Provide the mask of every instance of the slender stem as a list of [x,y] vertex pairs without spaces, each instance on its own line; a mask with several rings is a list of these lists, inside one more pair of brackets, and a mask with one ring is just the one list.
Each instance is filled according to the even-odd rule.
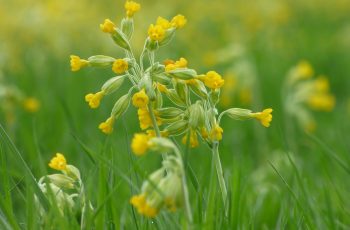
[[217,175],[221,192],[222,193],[222,197],[225,208],[225,213],[227,213],[227,207],[228,209],[227,200],[227,190],[223,174],[223,172],[221,163],[218,149],[219,145],[219,143],[218,142],[214,142],[212,148],[213,158],[217,173]]
[[157,137],[161,137],[160,129],[159,129],[156,119],[156,117],[153,110],[151,103],[148,104],[148,109],[152,122],[155,132]]

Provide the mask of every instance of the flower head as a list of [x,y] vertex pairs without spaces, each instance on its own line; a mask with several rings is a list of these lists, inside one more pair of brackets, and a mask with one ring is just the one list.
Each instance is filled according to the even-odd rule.
[[265,109],[261,112],[253,113],[252,112],[251,117],[256,119],[260,121],[263,126],[268,127],[270,126],[270,122],[272,121],[272,114],[271,114],[273,110],[274,109],[269,108],[267,109]]
[[88,102],[89,106],[93,109],[95,109],[99,107],[101,99],[103,98],[104,94],[104,93],[105,92],[101,91],[99,92],[98,92],[94,94],[91,93],[86,95],[85,97],[85,101]]
[[[140,124],[140,128],[143,130],[153,126],[151,117],[150,116],[149,112],[147,108],[148,107],[138,108],[138,116]],[[157,111],[154,111],[154,112],[156,116],[157,124],[159,125],[163,124],[162,123],[161,119],[157,116]]]
[[187,20],[183,15],[179,14],[179,15],[174,16],[171,21],[172,28],[173,27],[175,27],[177,29],[184,27],[187,22]]
[[40,103],[37,99],[33,97],[30,97],[25,99],[24,98],[23,105],[24,108],[27,112],[34,113],[38,111],[40,107]]
[[128,70],[128,62],[123,59],[116,59],[113,64],[112,69],[116,74],[121,74]]
[[115,118],[114,117],[110,117],[104,122],[100,123],[99,127],[98,127],[103,133],[107,134],[111,134],[113,131],[113,127],[115,120]]
[[108,33],[114,33],[115,31],[116,26],[115,25],[110,19],[105,19],[103,24],[100,24],[100,28],[103,32]]
[[87,60],[81,59],[79,56],[73,55],[70,56],[70,60],[71,70],[73,71],[77,71],[81,69],[83,67],[88,65],[90,63]]
[[297,66],[296,69],[296,71],[300,79],[307,79],[313,76],[314,72],[313,68],[312,67],[309,62],[305,61],[300,61]]
[[158,17],[156,23],[156,25],[158,25],[162,27],[162,28],[166,30],[170,28],[171,27],[171,23],[166,19],[162,17]]
[[160,83],[157,83],[157,87],[160,92],[165,93],[168,91],[167,87],[164,85]]
[[135,107],[139,108],[143,108],[147,106],[149,102],[149,99],[143,88],[142,90],[134,94],[132,98],[132,102]]
[[335,98],[333,95],[324,93],[325,94],[319,93],[321,94],[315,94],[309,97],[307,102],[310,107],[315,110],[328,111],[332,111],[335,105]]
[[132,151],[136,154],[134,155],[140,156],[144,154],[145,154],[149,147],[148,140],[149,142],[150,137],[149,135],[142,133],[139,133],[135,134],[132,140],[131,145]]
[[128,1],[130,0],[126,1],[124,6],[125,8],[127,17],[132,17],[135,13],[139,11],[141,7],[141,5],[133,1]]
[[[190,144],[191,148],[194,148],[198,146],[199,144],[196,131],[195,130],[191,130],[190,133]],[[185,135],[182,139],[182,143],[185,144],[187,144],[187,135]]]
[[203,81],[206,86],[211,89],[216,89],[221,88],[224,84],[225,81],[224,80],[217,72],[213,71],[209,71],[206,75],[199,78],[199,79]]
[[148,34],[151,40],[154,41],[162,41],[164,39],[165,35],[165,30],[162,26],[158,25],[155,25],[151,24],[148,30]]
[[222,137],[223,129],[217,124],[211,129],[210,134],[210,139],[213,141],[218,141],[222,140]]
[[159,211],[159,209],[155,207],[152,207],[146,200],[146,196],[143,194],[139,194],[141,195],[135,195],[130,199],[130,203],[136,208],[139,213],[147,217],[152,218],[156,217]]
[[51,169],[62,170],[66,170],[67,166],[67,163],[65,158],[63,154],[59,153],[56,153],[56,156],[52,158],[49,164],[49,167],[53,168]]
[[174,70],[180,68],[187,68],[188,62],[185,58],[181,57],[178,61],[174,62],[169,62],[168,60],[168,62],[165,66],[165,70],[168,72],[172,70]]

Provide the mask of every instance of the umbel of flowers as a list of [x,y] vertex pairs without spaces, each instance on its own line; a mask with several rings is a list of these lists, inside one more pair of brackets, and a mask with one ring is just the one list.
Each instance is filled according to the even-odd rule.
[[[125,2],[126,15],[119,27],[107,18],[100,26],[101,30],[109,35],[117,46],[125,51],[124,57],[111,57],[97,54],[86,59],[71,55],[71,64],[72,72],[87,67],[101,67],[110,68],[117,75],[106,81],[98,92],[86,94],[85,100],[93,110],[98,108],[102,99],[118,90],[126,80],[132,85],[126,94],[117,100],[108,118],[99,125],[99,129],[106,134],[112,133],[114,124],[125,112],[131,103],[137,110],[137,114],[142,132],[135,134],[131,144],[133,152],[139,156],[143,155],[155,146],[155,140],[163,140],[173,146],[167,150],[160,148],[163,158],[163,166],[149,177],[142,187],[140,195],[135,196],[130,200],[140,214],[150,217],[155,217],[162,208],[172,211],[184,205],[188,220],[192,220],[185,176],[184,176],[181,156],[168,137],[182,136],[182,142],[192,147],[197,147],[201,140],[212,148],[223,200],[226,206],[227,198],[227,193],[218,151],[219,142],[223,136],[223,129],[220,125],[221,117],[226,114],[237,120],[256,119],[267,128],[272,120],[271,109],[265,109],[264,111],[255,113],[249,110],[239,109],[230,109],[219,114],[216,106],[219,101],[220,89],[225,83],[221,75],[213,70],[200,74],[188,66],[188,61],[184,58],[159,62],[156,58],[157,51],[171,41],[177,31],[185,26],[187,19],[182,15],[177,15],[170,20],[158,16],[155,23],[150,25],[148,31],[140,57],[136,58],[132,50],[130,42],[134,28],[133,16],[140,9],[140,5],[132,1]],[[163,106],[163,98],[168,98],[171,102],[172,106]],[[175,156],[168,152],[176,152]],[[160,195],[157,191],[162,191]],[[166,190],[170,187],[171,191]]]

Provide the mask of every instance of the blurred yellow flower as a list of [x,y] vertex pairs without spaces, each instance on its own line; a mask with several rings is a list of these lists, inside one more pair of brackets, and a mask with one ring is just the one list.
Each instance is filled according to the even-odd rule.
[[216,89],[221,88],[224,84],[225,81],[224,80],[217,72],[213,71],[209,71],[205,76],[202,76],[198,78],[203,81],[206,86],[211,89]]
[[[138,109],[138,116],[140,124],[140,128],[143,130],[153,126],[152,124],[152,120],[149,113],[148,109],[145,107]],[[157,125],[161,125],[162,123],[161,119],[158,117],[157,116],[157,111],[154,111],[156,117],[157,123]]]
[[168,72],[172,70],[174,70],[180,68],[187,68],[188,62],[185,58],[181,57],[178,61],[175,62],[171,61],[168,60],[165,66],[165,70]]
[[133,1],[126,1],[124,6],[125,8],[127,17],[132,17],[135,13],[139,11],[141,7],[141,5]]
[[49,164],[49,167],[53,168],[51,169],[62,170],[66,170],[67,166],[67,163],[65,158],[63,154],[59,153],[56,153],[56,156],[52,158]]
[[157,87],[160,92],[165,93],[168,91],[167,87],[164,85],[160,83],[157,83]]
[[270,122],[272,121],[272,114],[271,114],[273,110],[274,109],[269,108],[267,109],[265,109],[261,112],[253,113],[252,112],[251,117],[256,119],[260,121],[263,126],[268,127],[270,126]]
[[149,102],[149,99],[143,88],[142,90],[134,94],[132,98],[132,102],[135,107],[139,108],[143,108],[147,106]]
[[27,112],[34,113],[38,111],[40,107],[40,103],[37,99],[33,97],[30,97],[25,99],[24,98],[23,105],[24,108]]
[[132,152],[133,151],[135,155],[140,156],[144,154],[145,154],[149,147],[148,140],[149,142],[150,137],[149,135],[142,133],[135,133],[131,143]]
[[101,99],[103,98],[104,94],[104,93],[105,92],[101,91],[94,94],[90,93],[85,96],[85,101],[89,103],[90,108],[95,109],[99,107]]
[[159,25],[155,25],[151,24],[148,30],[148,34],[151,40],[154,41],[162,41],[164,39],[165,35],[165,31],[163,27]]
[[112,69],[116,74],[121,74],[128,70],[128,62],[123,59],[116,59],[113,64]]
[[212,129],[210,132],[210,139],[213,141],[218,141],[222,140],[222,136],[223,130],[220,126],[216,124]]
[[332,111],[335,105],[335,98],[333,95],[329,94],[323,94],[319,93],[321,94],[317,94],[310,96],[307,102],[308,104],[312,109],[324,111]]
[[161,27],[166,30],[170,28],[171,27],[171,23],[166,19],[162,17],[158,16],[160,17],[157,18],[156,25],[162,26]]
[[79,56],[73,55],[70,56],[70,60],[71,70],[73,71],[77,71],[81,69],[83,67],[89,64],[89,62],[87,60],[81,59]]
[[152,206],[146,202],[146,196],[143,194],[139,195],[135,195],[130,199],[130,203],[136,208],[139,213],[147,217],[152,218],[156,217],[159,211],[158,208]]
[[297,73],[301,79],[305,79],[313,77],[314,71],[310,63],[304,60],[303,60],[299,62],[297,66]]
[[103,32],[108,33],[114,33],[115,31],[116,26],[115,25],[110,19],[105,19],[103,24],[100,24],[100,28]]
[[[190,133],[190,147],[193,148],[197,147],[199,144],[196,131],[195,130],[191,130]],[[182,143],[186,145],[187,143],[187,133],[182,139]]]
[[98,127],[103,133],[107,134],[111,134],[113,131],[113,127],[115,119],[114,117],[110,117],[104,122],[100,123],[99,127]]
[[174,27],[178,29],[184,27],[187,22],[187,20],[183,15],[179,14],[179,15],[174,16],[171,21],[172,28],[173,27]]

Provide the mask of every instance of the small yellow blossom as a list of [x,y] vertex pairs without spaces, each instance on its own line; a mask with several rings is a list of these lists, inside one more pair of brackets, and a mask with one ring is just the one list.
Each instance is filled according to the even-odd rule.
[[209,135],[207,129],[204,127],[202,127],[200,131],[202,138],[204,138],[205,139],[209,137]]
[[187,68],[188,62],[185,58],[181,57],[178,61],[174,62],[173,61],[171,62],[169,61],[165,66],[165,70],[168,72],[172,70],[174,70],[180,68]]
[[133,151],[135,155],[139,156],[144,155],[147,151],[149,147],[148,141],[150,140],[150,136],[146,134],[142,133],[139,133],[135,134],[132,140],[131,145],[132,151]]
[[113,64],[112,69],[116,74],[121,74],[128,70],[128,62],[123,59],[116,59]]
[[273,110],[270,108],[266,109],[265,109],[261,112],[253,113],[252,112],[251,117],[256,119],[260,121],[263,126],[268,127],[270,126],[270,122],[272,121],[272,114],[271,114]]
[[147,217],[152,218],[156,217],[159,211],[159,209],[155,207],[153,207],[149,204],[147,203],[146,198],[144,194],[140,194],[142,195],[137,195],[133,196],[130,200],[130,203],[137,209],[138,213],[139,213]]
[[317,92],[328,92],[330,88],[329,82],[327,78],[325,76],[321,76],[317,78],[314,82],[314,87]]
[[133,1],[126,1],[125,5],[124,5],[126,12],[127,17],[131,17],[137,12],[141,9],[141,5]]
[[139,108],[143,108],[147,106],[149,102],[149,99],[144,89],[142,89],[142,90],[134,94],[132,98],[132,102],[135,107]]
[[148,34],[151,40],[154,41],[162,41],[164,39],[165,35],[165,31],[163,27],[159,25],[155,25],[151,24],[148,30]]
[[224,84],[225,81],[224,80],[217,72],[213,71],[209,71],[205,76],[202,76],[198,78],[203,81],[206,86],[211,89],[216,89],[221,88]]
[[160,83],[157,83],[157,87],[160,92],[165,93],[168,91],[167,87],[164,85]]
[[183,15],[179,14],[172,18],[171,23],[172,27],[174,27],[178,29],[184,27],[187,22],[187,20]]
[[210,139],[213,141],[218,141],[222,140],[222,136],[223,130],[220,126],[216,124],[211,130],[210,133]]
[[156,25],[158,25],[162,27],[162,28],[166,30],[170,28],[171,27],[171,23],[166,19],[162,17],[158,17],[156,23]]
[[77,71],[81,69],[83,67],[88,65],[90,63],[86,60],[82,59],[78,56],[74,55],[70,55],[70,60],[71,70],[73,71]]
[[[196,131],[192,130],[190,132],[190,144],[191,148],[194,148],[198,146],[199,144]],[[182,139],[182,143],[186,145],[187,143],[187,133]]]
[[314,71],[312,67],[309,62],[303,60],[299,62],[296,69],[297,71],[297,73],[301,79],[307,79],[312,77],[314,73]]
[[103,24],[100,24],[100,28],[103,32],[108,33],[114,33],[115,31],[116,26],[115,25],[110,19],[105,19]]
[[85,97],[85,101],[89,103],[90,108],[95,109],[99,107],[101,99],[103,98],[104,94],[104,93],[105,92],[102,91],[98,92],[94,94],[91,93],[86,95]]
[[324,111],[332,111],[335,105],[335,98],[333,95],[329,94],[324,94],[320,93],[322,94],[317,94],[310,96],[307,102],[308,104],[312,109]]
[[40,103],[37,99],[33,97],[30,97],[25,99],[24,98],[23,105],[24,108],[27,112],[34,113],[38,111],[40,107]]
[[59,153],[56,153],[56,156],[52,158],[49,164],[49,167],[53,168],[51,169],[62,170],[66,170],[67,166],[67,163],[65,158],[63,154]]
[[[147,108],[145,107],[143,108],[139,108],[138,111],[138,116],[140,124],[140,128],[143,130],[144,130],[148,128],[153,126],[152,121],[152,120],[149,113]],[[157,111],[154,111],[154,112],[156,116],[157,124],[160,125],[162,124],[161,118],[157,117]]]
[[111,134],[113,131],[113,127],[115,119],[114,117],[110,117],[104,122],[100,123],[99,127],[98,127],[103,133],[107,134]]

